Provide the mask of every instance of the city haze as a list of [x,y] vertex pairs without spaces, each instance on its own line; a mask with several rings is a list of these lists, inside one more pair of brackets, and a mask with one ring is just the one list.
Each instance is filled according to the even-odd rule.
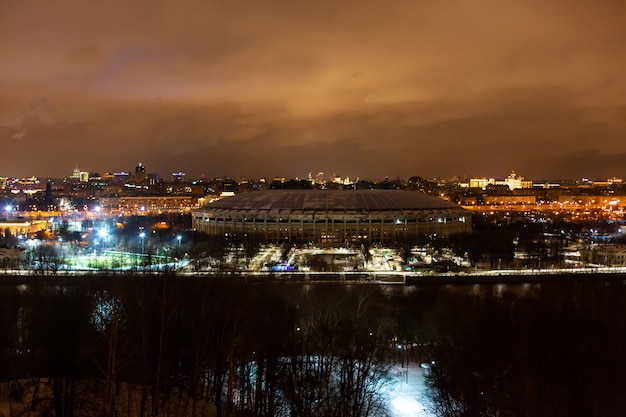
[[618,2],[555,1],[548,4],[535,0],[523,2],[353,2],[184,2],[109,2],[100,4],[69,1],[50,3],[20,2],[0,5],[0,86],[0,136],[4,156],[1,175],[62,177],[74,166],[93,172],[128,170],[141,160],[150,172],[186,171],[189,176],[267,176],[304,177],[310,172],[363,178],[408,177],[499,176],[513,168],[529,178],[624,177],[623,162],[626,155],[626,56],[622,51],[626,32],[626,3]]

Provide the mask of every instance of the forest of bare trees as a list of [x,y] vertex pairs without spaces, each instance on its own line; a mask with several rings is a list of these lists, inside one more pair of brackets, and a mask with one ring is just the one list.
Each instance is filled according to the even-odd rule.
[[[235,279],[197,278],[164,275],[69,277],[50,282],[40,276],[25,283],[0,284],[0,412],[6,416],[47,415],[61,417],[86,416],[388,416],[384,392],[390,380],[389,367],[404,360],[433,363],[429,379],[434,414],[443,416],[576,415],[624,415],[626,408],[622,393],[626,391],[626,319],[623,310],[626,292],[622,281],[579,283],[454,286],[437,285],[387,287],[375,285],[312,285],[277,283],[249,284]],[[397,357],[397,344],[409,346],[408,356]]]
[[385,298],[377,288],[311,287],[246,285],[241,282],[159,275],[77,279],[63,285],[4,285],[0,290],[1,363],[2,394],[10,415],[103,416],[286,415],[312,416],[323,415],[360,416],[383,414],[385,406],[378,390],[385,383],[389,361],[386,343],[394,334],[393,323],[383,314]]

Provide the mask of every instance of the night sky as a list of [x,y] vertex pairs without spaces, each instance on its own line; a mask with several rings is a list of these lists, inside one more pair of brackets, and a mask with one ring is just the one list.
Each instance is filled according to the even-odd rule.
[[141,161],[149,172],[186,171],[188,176],[305,177],[311,172],[372,179],[403,177],[506,176],[512,169],[530,179],[626,177],[626,0],[434,1],[430,0],[358,1],[241,0],[130,1],[22,1],[0,0],[0,176],[69,176],[75,167],[94,172],[130,171]]

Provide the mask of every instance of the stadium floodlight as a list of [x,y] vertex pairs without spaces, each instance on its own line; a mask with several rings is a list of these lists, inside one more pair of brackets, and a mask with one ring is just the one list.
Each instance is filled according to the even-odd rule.
[[145,232],[141,232],[139,235],[140,239],[141,239],[142,255],[144,254],[145,250],[145,243],[144,245],[145,240],[145,236],[146,236]]

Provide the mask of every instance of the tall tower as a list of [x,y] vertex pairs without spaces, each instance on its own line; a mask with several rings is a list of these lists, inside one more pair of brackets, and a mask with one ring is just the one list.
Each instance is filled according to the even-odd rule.
[[146,178],[146,172],[145,168],[141,162],[140,162],[136,168],[135,171],[135,180],[138,182],[144,182]]

